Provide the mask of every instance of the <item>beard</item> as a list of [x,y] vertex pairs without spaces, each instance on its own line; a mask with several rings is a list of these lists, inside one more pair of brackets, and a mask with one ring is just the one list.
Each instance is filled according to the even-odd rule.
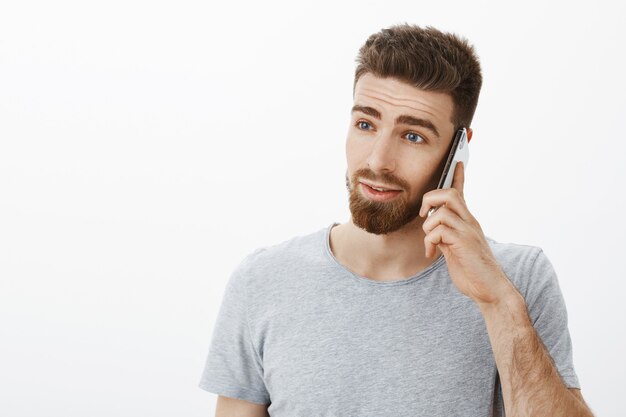
[[[423,193],[415,200],[411,201],[408,197],[411,193],[410,185],[405,181],[390,174],[384,174],[378,178],[370,169],[360,169],[355,172],[350,182],[346,171],[346,186],[349,193],[349,204],[353,223],[358,227],[370,233],[378,235],[391,233],[400,229],[418,217],[422,202]],[[368,179],[375,182],[381,182],[391,186],[396,189],[402,189],[401,193],[392,200],[383,202],[370,200],[359,191],[360,184],[358,178]]]

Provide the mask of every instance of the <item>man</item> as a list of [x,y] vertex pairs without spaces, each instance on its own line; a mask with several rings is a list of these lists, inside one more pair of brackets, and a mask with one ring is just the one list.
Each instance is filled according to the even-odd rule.
[[216,416],[483,416],[500,415],[519,416],[592,416],[582,397],[573,364],[565,305],[552,264],[540,248],[494,241],[485,236],[463,198],[465,167],[457,165],[451,189],[436,189],[455,132],[464,126],[472,138],[471,124],[482,82],[479,62],[470,44],[455,35],[404,24],[385,29],[371,36],[360,49],[354,87],[354,103],[346,145],[347,165],[346,181],[352,219],[248,254],[231,276],[224,296],[200,386],[219,395]]

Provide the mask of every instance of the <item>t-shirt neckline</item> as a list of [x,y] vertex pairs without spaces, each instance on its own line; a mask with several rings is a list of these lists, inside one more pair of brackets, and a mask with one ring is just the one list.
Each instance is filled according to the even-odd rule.
[[434,262],[425,269],[410,277],[391,281],[379,281],[368,278],[355,273],[339,262],[335,257],[330,248],[330,232],[333,227],[341,223],[333,222],[326,228],[324,235],[324,250],[331,262],[345,272],[351,277],[357,281],[365,284],[377,286],[390,286],[405,285],[416,281],[426,276],[443,264],[445,264],[445,258],[443,254]]

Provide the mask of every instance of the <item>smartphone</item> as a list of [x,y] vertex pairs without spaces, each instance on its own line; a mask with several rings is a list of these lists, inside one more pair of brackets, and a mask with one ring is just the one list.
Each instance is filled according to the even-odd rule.
[[[437,189],[443,189],[450,188],[453,180],[455,168],[458,162],[463,162],[464,167],[467,168],[469,157],[469,151],[468,144],[467,131],[464,127],[457,130],[453,139],[450,151],[447,158]],[[436,211],[438,207],[433,207],[428,212],[428,216],[429,216]]]

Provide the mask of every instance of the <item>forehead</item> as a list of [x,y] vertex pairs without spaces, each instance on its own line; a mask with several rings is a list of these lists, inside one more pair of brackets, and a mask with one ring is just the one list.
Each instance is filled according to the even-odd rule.
[[359,78],[355,87],[354,96],[354,103],[362,105],[367,104],[379,110],[382,114],[388,113],[393,115],[403,113],[429,119],[436,125],[444,128],[452,125],[453,102],[451,96],[446,93],[422,90],[394,78],[381,78],[367,72]]

